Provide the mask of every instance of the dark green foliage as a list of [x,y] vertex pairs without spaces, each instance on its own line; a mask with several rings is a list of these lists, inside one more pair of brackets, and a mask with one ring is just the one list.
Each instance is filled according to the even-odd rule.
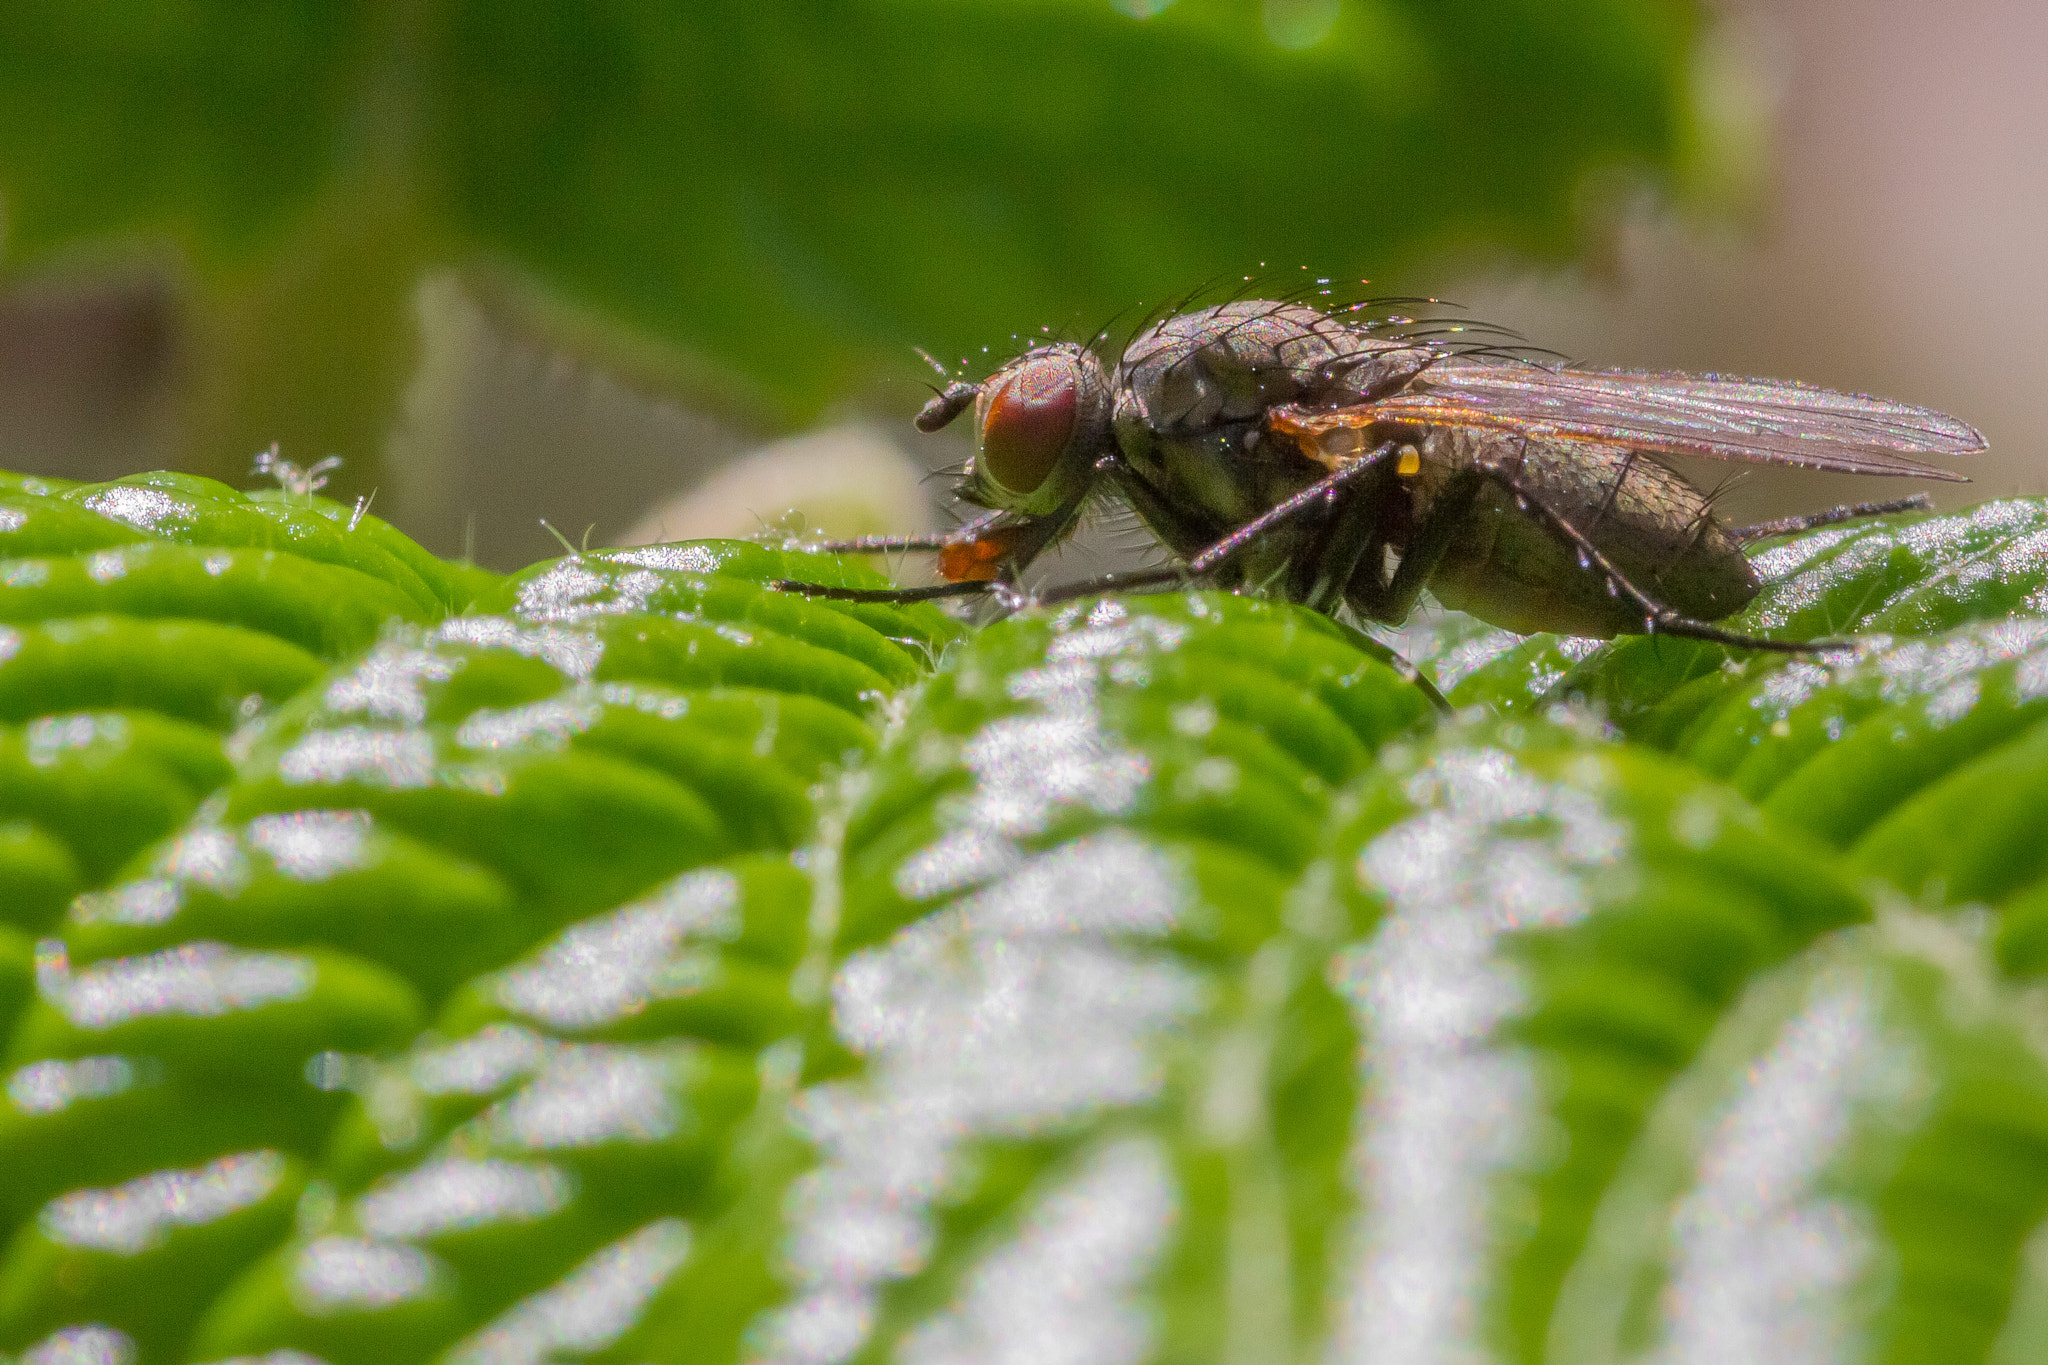
[[690,358],[661,367],[719,407],[747,406],[756,421],[816,410],[854,384],[908,375],[913,344],[953,358],[1043,327],[1088,334],[1122,310],[1165,302],[1217,274],[1387,279],[1427,254],[1470,243],[1557,257],[1580,240],[1589,185],[1681,180],[1711,144],[1694,111],[1689,67],[1698,15],[1683,0],[1348,0],[1343,4],[1199,0],[1117,6],[1108,0],[868,0],[824,6],[586,0],[466,0],[74,5],[34,0],[0,14],[0,183],[15,262],[40,261],[86,242],[169,239],[192,259],[212,405],[191,431],[190,459],[217,473],[276,439],[296,458],[339,450],[351,492],[366,492],[408,362],[412,293],[425,270],[470,266],[536,283],[553,296],[653,333]]

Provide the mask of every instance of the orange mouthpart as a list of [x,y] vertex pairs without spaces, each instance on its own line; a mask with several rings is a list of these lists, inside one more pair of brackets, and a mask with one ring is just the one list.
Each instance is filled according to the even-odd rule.
[[938,552],[937,569],[948,582],[991,581],[995,580],[1015,538],[1014,530],[997,529],[986,533],[980,538],[958,540],[943,545]]

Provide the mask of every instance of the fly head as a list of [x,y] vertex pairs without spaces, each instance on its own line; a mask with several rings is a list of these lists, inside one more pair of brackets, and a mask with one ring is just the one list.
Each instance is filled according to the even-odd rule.
[[1077,504],[1092,479],[1096,461],[1110,450],[1112,406],[1108,378],[1099,359],[1083,346],[1063,342],[1037,347],[1000,368],[979,385],[953,384],[934,398],[918,416],[917,425],[923,431],[937,431],[972,406],[975,412],[976,451],[962,479],[958,494],[963,500],[985,507],[1039,517]]

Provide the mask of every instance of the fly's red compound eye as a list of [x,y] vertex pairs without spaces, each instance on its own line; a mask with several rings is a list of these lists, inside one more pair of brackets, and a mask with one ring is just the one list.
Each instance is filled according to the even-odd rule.
[[985,388],[978,417],[981,471],[1005,491],[1020,496],[1035,492],[1050,477],[1074,436],[1080,401],[1081,376],[1074,358],[1064,353],[1025,357]]

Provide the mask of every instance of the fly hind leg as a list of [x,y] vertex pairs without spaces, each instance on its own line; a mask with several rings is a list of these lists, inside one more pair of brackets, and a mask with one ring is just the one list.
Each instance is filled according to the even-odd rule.
[[1933,504],[1926,494],[1916,494],[1899,499],[1840,506],[1818,512],[1730,528],[1728,533],[1740,543],[1793,534],[1849,521],[1901,512],[1931,510]]
[[1780,641],[1739,634],[1683,615],[1634,584],[1591,540],[1510,471],[1489,466],[1479,471],[1513,496],[1519,509],[1535,514],[1576,547],[1583,566],[1602,575],[1611,594],[1628,599],[1642,614],[1646,634],[1661,634],[1722,644],[1730,647],[1793,654],[1853,651],[1854,644]]

